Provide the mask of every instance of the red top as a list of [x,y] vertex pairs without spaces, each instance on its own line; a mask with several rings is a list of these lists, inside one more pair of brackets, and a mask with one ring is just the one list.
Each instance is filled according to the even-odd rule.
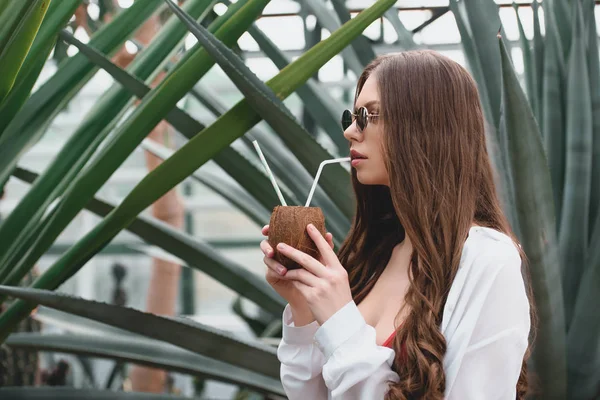
[[383,347],[387,347],[392,348],[392,341],[395,335],[396,331],[394,331],[390,336],[382,345]]

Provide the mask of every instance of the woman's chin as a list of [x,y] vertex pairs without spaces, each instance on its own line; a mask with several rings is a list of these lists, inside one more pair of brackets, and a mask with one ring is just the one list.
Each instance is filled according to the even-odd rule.
[[365,171],[357,170],[356,178],[360,184],[365,185],[380,185],[389,186],[389,181],[386,176],[382,176],[379,174],[370,174]]

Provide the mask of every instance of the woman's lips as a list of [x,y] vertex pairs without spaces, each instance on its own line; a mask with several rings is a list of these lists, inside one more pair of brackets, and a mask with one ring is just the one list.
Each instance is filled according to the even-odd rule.
[[355,167],[361,163],[362,162],[366,160],[367,159],[357,158],[356,159],[352,159],[351,161],[351,165],[354,167]]
[[351,165],[354,167],[361,163],[360,162],[365,160],[366,158],[365,156],[353,149],[352,149],[350,153],[351,159]]

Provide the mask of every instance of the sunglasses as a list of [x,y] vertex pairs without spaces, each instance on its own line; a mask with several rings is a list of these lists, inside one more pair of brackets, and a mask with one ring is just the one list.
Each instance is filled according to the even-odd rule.
[[349,109],[343,110],[341,122],[344,132],[353,122],[355,118],[356,120],[358,129],[362,132],[367,126],[370,119],[374,119],[380,116],[377,114],[369,114],[366,107],[360,107],[356,113],[352,113]]

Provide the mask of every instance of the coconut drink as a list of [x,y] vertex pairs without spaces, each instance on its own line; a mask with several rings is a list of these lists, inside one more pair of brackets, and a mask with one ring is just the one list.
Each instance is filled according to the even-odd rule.
[[325,217],[320,207],[311,207],[310,203],[323,168],[326,164],[350,161],[349,157],[340,158],[323,161],[319,167],[306,202],[305,206],[288,206],[256,140],[253,143],[281,203],[274,208],[270,219],[268,241],[274,252],[273,258],[289,270],[301,268],[299,264],[277,252],[277,243],[285,243],[317,259],[319,258],[319,251],[316,245],[309,235],[306,228],[308,224],[313,224],[324,238],[326,232]]

